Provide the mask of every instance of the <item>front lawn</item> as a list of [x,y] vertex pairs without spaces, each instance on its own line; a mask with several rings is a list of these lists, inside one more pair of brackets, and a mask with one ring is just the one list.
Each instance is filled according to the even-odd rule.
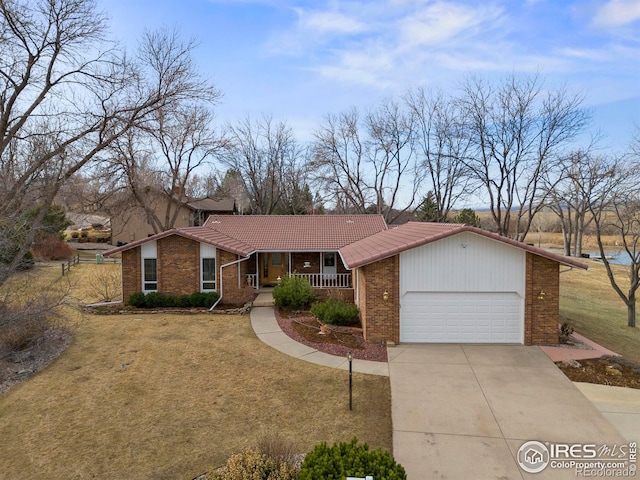
[[253,333],[248,316],[186,315],[134,315],[90,316],[78,327],[72,346],[49,367],[0,397],[0,461],[3,479],[37,478],[58,479],[90,478],[111,479],[189,479],[223,464],[228,456],[254,444],[259,435],[268,430],[275,431],[296,442],[300,452],[307,452],[317,443],[349,440],[354,436],[374,447],[392,448],[389,380],[385,377],[354,374],[354,411],[348,410],[348,378],[346,372],[314,365],[288,357],[261,343]]
[[[631,328],[627,326],[627,311],[626,306],[611,286],[604,267],[600,262],[587,260],[589,270],[574,269],[560,274],[560,311],[561,321],[569,321],[575,328],[577,332],[613,351],[635,362],[640,362],[640,328]],[[624,267],[616,266],[620,280],[628,278]],[[567,269],[561,266],[561,271]],[[624,286],[625,293],[628,287]]]

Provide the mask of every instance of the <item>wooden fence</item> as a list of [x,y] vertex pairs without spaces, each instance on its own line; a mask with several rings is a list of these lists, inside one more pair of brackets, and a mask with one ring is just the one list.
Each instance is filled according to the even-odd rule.
[[72,266],[74,266],[80,263],[80,257],[79,255],[75,255],[70,259],[66,262],[61,264],[62,266],[62,276],[64,276],[66,271],[68,273]]
[[119,259],[115,258],[106,258],[102,257],[102,255],[94,257],[86,256],[81,256],[77,254],[67,261],[61,264],[62,270],[62,276],[63,276],[70,271],[71,267],[77,265],[81,263],[96,263],[100,264],[105,263],[119,263]]

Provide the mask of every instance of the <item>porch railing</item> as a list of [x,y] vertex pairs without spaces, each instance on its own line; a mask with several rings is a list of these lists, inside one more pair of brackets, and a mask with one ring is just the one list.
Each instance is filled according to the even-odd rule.
[[[296,276],[306,278],[311,286],[314,288],[352,288],[351,281],[351,274],[349,273],[323,274],[319,273],[292,273]],[[245,274],[246,283],[256,289],[259,289],[258,274]]]
[[320,273],[294,273],[295,276],[306,278],[311,286],[314,288],[351,288],[351,273],[322,274]]
[[247,284],[251,286],[255,289],[258,289],[259,285],[258,284],[258,274],[246,274],[246,280]]

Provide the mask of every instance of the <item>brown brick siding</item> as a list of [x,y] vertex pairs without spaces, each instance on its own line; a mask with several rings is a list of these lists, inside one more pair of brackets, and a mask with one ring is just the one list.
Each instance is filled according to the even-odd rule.
[[[559,297],[559,263],[527,252],[526,257],[525,317],[525,331],[524,340],[526,345],[549,344],[558,343]],[[541,292],[545,293],[541,298]]]
[[316,296],[316,301],[324,301],[330,298],[337,300],[344,303],[354,303],[354,290],[349,288],[326,288],[322,289],[313,289]]
[[142,291],[141,254],[141,248],[138,247],[130,250],[126,250],[122,252],[122,279],[124,304],[128,306],[128,300],[131,294]]
[[158,291],[170,295],[190,294],[200,290],[200,247],[199,242],[176,235],[171,235],[157,241]]
[[[364,336],[366,341],[374,343],[389,340],[398,343],[400,334],[399,321],[399,256],[390,257],[360,268],[359,303]],[[388,300],[384,301],[383,297],[385,290],[388,294]]]
[[[246,283],[246,278],[244,274],[247,273],[247,268],[244,264],[252,260],[247,260],[238,264],[230,265],[222,269],[223,283],[222,298],[221,303],[226,304],[241,305],[254,299],[255,291],[251,286]],[[218,249],[217,270],[219,276],[220,267],[225,264],[239,260],[238,256],[229,252]],[[238,269],[240,269],[240,280],[238,277]]]
[[[177,235],[172,235],[158,240],[157,247],[158,291],[167,294],[174,295],[189,294],[200,290],[200,243]],[[245,263],[251,264],[251,260],[247,260],[239,265],[232,265],[222,270],[225,280],[222,303],[231,304],[243,304],[253,299],[255,291],[246,284],[246,279],[244,275],[249,267]],[[141,248],[137,247],[122,252],[123,297],[126,305],[130,295],[142,290]],[[216,272],[219,277],[220,266],[238,259],[237,255],[217,249]],[[241,268],[241,281],[238,287],[238,268]],[[220,292],[219,278],[216,289]]]
[[[301,252],[299,253],[291,253],[291,271],[299,273],[320,273],[320,253],[316,252]],[[304,263],[309,262],[311,266],[308,268],[304,268]]]

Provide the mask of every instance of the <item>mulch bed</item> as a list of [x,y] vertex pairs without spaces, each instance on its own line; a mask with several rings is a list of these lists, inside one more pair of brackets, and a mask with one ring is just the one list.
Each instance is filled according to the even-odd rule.
[[337,356],[346,357],[350,350],[353,354],[353,358],[358,359],[383,362],[387,362],[387,354],[386,345],[369,343],[364,340],[361,328],[327,325],[327,334],[321,336],[320,331],[321,323],[307,311],[295,312],[284,311],[276,308],[275,315],[278,323],[283,332],[296,341],[325,353]]
[[640,389],[640,364],[615,356],[605,356],[595,359],[580,360],[571,362],[557,362],[556,364],[570,380],[577,382],[582,382],[606,385],[625,387]]

